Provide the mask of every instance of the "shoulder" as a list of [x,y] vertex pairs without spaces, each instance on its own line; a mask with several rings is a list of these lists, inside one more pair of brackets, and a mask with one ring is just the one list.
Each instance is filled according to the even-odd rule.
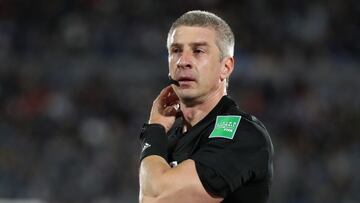
[[[204,184],[216,191],[220,190],[225,198],[228,191],[233,192],[238,188],[253,180],[264,180],[272,176],[272,163],[273,149],[269,134],[263,124],[255,117],[235,109],[231,109],[218,115],[212,126],[213,129],[210,134],[203,138],[202,142],[198,150],[192,157],[196,164],[200,178]],[[217,181],[223,182],[219,180],[223,180],[226,189],[215,189],[219,184]],[[217,179],[212,178],[212,174],[219,174]],[[215,192],[213,194],[219,194]]]
[[[217,115],[215,122],[213,125],[214,129],[221,127],[221,121],[227,120],[225,118],[229,121],[237,121],[234,131],[233,142],[237,142],[239,141],[244,142],[244,141],[248,144],[252,144],[250,143],[261,145],[271,145],[271,139],[269,134],[264,124],[258,119],[256,117],[241,110],[240,109],[233,100],[229,99],[230,101],[227,106],[221,114]],[[231,127],[231,123],[227,123],[229,127]]]
[[265,146],[272,147],[271,139],[269,134],[266,128],[261,121],[258,120],[255,116],[247,114],[242,114],[241,118],[242,118],[238,128],[235,136],[236,140],[253,142],[253,144],[261,145]]
[[271,157],[273,153],[273,147],[271,139],[269,134],[264,125],[255,117],[250,115],[244,114],[226,114],[222,115],[218,115],[215,122],[212,124],[210,134],[202,139],[202,143],[200,147],[211,148],[215,149],[219,152],[230,154],[236,154],[241,155],[249,153],[255,153],[262,152],[267,154],[266,158],[267,157]]

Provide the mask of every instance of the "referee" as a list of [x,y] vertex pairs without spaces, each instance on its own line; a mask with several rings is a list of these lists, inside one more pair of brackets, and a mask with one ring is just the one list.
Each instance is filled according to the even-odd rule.
[[167,42],[169,67],[169,76],[174,83],[162,90],[158,97],[154,100],[150,115],[149,122],[143,126],[140,138],[142,146],[140,172],[140,188],[139,201],[143,203],[175,203],[179,202],[183,203],[202,202],[261,203],[267,201],[271,184],[273,169],[272,163],[273,149],[271,141],[266,129],[261,122],[254,117],[241,111],[235,103],[227,94],[228,79],[234,69],[234,35],[227,23],[217,16],[211,13],[203,11],[191,11],[184,14],[174,22],[168,34]]

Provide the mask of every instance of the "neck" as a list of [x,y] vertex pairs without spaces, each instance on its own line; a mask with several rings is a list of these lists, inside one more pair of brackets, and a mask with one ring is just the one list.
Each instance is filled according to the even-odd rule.
[[181,103],[180,107],[182,112],[184,121],[183,132],[186,132],[188,128],[189,128],[195,125],[205,117],[218,103],[225,94],[226,96],[226,91],[221,91],[208,95],[200,101],[195,105],[186,105],[185,103]]

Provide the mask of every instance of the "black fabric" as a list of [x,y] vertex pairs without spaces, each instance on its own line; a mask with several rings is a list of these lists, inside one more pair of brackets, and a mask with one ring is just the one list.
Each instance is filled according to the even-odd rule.
[[230,190],[227,183],[226,182],[220,175],[216,173],[216,171],[200,162],[195,162],[197,172],[199,176],[199,178],[203,185],[206,190],[207,191],[213,195],[222,197],[226,197]]
[[167,137],[165,130],[165,129],[162,125],[158,124],[144,124],[140,136],[141,148],[140,161],[141,161],[148,156],[153,155],[157,155],[163,157],[166,161],[167,159],[167,146],[168,142]]
[[268,165],[268,161],[270,153],[267,147],[266,139],[263,138],[262,134],[252,129],[251,125],[241,120],[238,129],[242,130],[239,132],[238,130],[233,140],[223,139],[225,138],[212,138],[207,141],[191,158],[196,161],[201,163],[215,170],[227,183],[231,192],[253,179],[264,178],[266,174]]
[[[168,150],[169,156],[169,162],[174,161],[181,162],[187,159],[194,159],[197,172],[202,183],[205,189],[212,195],[224,197],[224,202],[249,202],[254,203],[266,202],[269,194],[273,170],[272,165],[273,147],[268,133],[262,123],[254,117],[239,110],[236,104],[229,97],[224,96],[212,111],[202,120],[183,134],[181,132],[182,123],[178,122],[169,133],[169,138],[172,142],[172,147]],[[234,115],[241,116],[240,122],[233,139],[217,138],[208,138],[214,128],[216,117],[220,115]]]

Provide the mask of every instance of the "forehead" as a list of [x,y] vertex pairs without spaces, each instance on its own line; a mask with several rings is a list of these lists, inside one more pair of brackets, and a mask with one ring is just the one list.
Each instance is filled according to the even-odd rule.
[[174,30],[169,37],[169,43],[170,45],[175,43],[178,44],[185,44],[201,42],[207,42],[210,46],[215,44],[216,37],[216,33],[214,29],[209,27],[205,27],[185,26],[180,26],[174,29]]

